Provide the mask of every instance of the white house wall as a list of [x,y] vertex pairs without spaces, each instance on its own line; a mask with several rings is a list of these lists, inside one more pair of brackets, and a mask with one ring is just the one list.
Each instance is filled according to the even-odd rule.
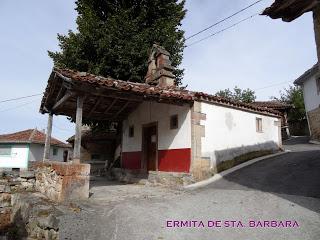
[[313,110],[317,108],[319,108],[320,102],[320,94],[319,96],[317,92],[316,77],[314,76],[309,79],[305,81],[303,85],[304,99],[306,110],[308,112]]
[[[31,144],[30,146],[29,157],[29,161],[42,161],[44,153],[44,145],[38,144]],[[55,161],[63,161],[63,152],[69,149],[59,147],[51,146],[50,151],[50,160]],[[56,148],[58,149],[57,155],[54,156],[53,153],[53,149]]]
[[11,155],[9,156],[0,156],[0,168],[27,168],[28,166],[28,157],[29,149],[28,145],[11,145]]
[[[158,170],[161,171],[188,172],[190,168],[191,156],[191,111],[189,105],[181,106],[151,102],[143,102],[135,111],[131,113],[123,123],[122,162],[122,167],[128,169],[141,169],[142,165],[142,133],[143,125],[156,122],[158,127]],[[170,117],[174,115],[178,115],[178,129],[170,129]],[[129,137],[129,127],[134,125],[134,137]]]
[[[191,148],[191,127],[190,106],[179,106],[167,104],[162,104],[154,102],[143,102],[134,112],[129,115],[128,119],[124,121],[123,130],[123,152],[133,152],[142,150],[142,126],[149,123],[158,122],[158,150],[174,149],[187,148]],[[178,114],[179,128],[171,130],[170,127],[170,116],[174,115]],[[129,126],[134,126],[134,137],[129,138]]]
[[[220,162],[233,159],[235,157],[249,152],[270,149],[278,149],[279,145],[279,127],[277,126],[278,118],[266,116],[230,108],[220,106],[208,103],[201,103],[201,112],[206,114],[206,120],[201,121],[201,124],[205,126],[205,137],[202,138],[201,145],[202,158],[210,159],[211,163],[211,167],[213,167]],[[262,118],[262,133],[256,131],[256,118]]]

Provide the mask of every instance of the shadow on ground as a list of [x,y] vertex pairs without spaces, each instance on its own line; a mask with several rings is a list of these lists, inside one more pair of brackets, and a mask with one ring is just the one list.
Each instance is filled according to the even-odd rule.
[[262,161],[241,169],[224,177],[224,178],[207,187],[220,189],[239,190],[252,190],[252,189],[276,194],[278,196],[316,212],[320,213],[320,146],[310,146],[314,149],[319,149],[317,150],[308,150],[304,149],[300,151],[301,147],[301,144],[306,144],[306,138],[291,140],[291,146],[295,146],[298,150],[294,151]]

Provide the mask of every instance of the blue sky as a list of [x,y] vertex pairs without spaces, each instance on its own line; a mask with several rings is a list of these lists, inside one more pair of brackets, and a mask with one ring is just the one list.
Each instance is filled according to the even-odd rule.
[[[186,69],[183,85],[188,85],[188,89],[214,93],[221,89],[237,87],[248,88],[255,89],[258,100],[268,100],[270,96],[278,96],[280,90],[287,86],[316,62],[316,50],[313,31],[312,14],[308,13],[292,23],[285,23],[279,20],[272,20],[264,16],[258,16],[214,37],[185,49],[182,67]],[[53,63],[47,54],[47,50],[58,50],[57,33],[67,33],[68,29],[76,30],[75,22],[76,16],[74,1],[58,0],[53,1],[43,0],[30,0],[26,1],[10,0],[0,0],[0,64],[1,100],[41,93],[44,91]],[[202,29],[252,3],[254,0],[187,0],[186,7],[188,11],[182,27],[186,32],[186,37]],[[36,127],[43,130],[46,126],[47,117],[38,112],[41,100],[41,96],[28,99],[0,104],[0,134],[12,132]],[[228,26],[242,19],[258,12],[271,4],[274,0],[265,0],[247,11],[187,42],[190,43]],[[65,140],[74,133],[74,126],[64,117],[54,117],[53,136]]]

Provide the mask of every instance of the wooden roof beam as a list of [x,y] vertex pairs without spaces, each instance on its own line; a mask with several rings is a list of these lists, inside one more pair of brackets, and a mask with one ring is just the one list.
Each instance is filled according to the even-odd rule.
[[117,99],[114,99],[112,102],[107,108],[104,112],[104,114],[107,114],[112,107],[114,106],[117,101]]
[[127,106],[128,106],[130,102],[128,102],[130,101],[126,102],[114,116],[114,118],[117,118],[120,113],[124,110],[125,110]]
[[100,96],[93,107],[92,108],[86,117],[89,118],[99,105],[101,102],[103,98],[103,97]]
[[52,108],[52,111],[56,110],[57,108],[61,106],[71,97],[75,95],[75,93],[68,91],[67,91],[63,97],[57,102],[55,104]]
[[128,100],[133,101],[140,102],[144,99],[142,95],[137,95],[130,93],[123,92],[119,90],[115,90],[109,89],[105,87],[96,87],[90,86],[90,84],[79,83],[75,83],[72,87],[73,92],[74,91],[78,91],[83,93],[87,93],[88,95],[101,96],[107,98],[116,98],[122,100]]

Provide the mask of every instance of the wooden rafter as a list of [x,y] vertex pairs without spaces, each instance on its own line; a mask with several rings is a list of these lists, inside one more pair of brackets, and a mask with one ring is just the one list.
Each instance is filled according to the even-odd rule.
[[117,101],[117,99],[114,99],[112,102],[107,108],[104,112],[104,114],[107,114],[112,107],[114,106]]
[[65,88],[62,86],[61,86],[59,91],[55,100],[55,102],[58,102],[62,97],[65,93],[66,92],[66,88]]
[[87,118],[91,116],[92,114],[96,109],[99,105],[103,99],[104,98],[100,96],[97,100],[95,104],[87,115]]
[[105,88],[101,87],[99,88],[90,86],[90,84],[76,85],[72,86],[72,90],[81,92],[86,93],[86,92],[90,94],[91,95],[97,96],[101,96],[107,98],[116,98],[120,100],[127,100],[139,102],[143,101],[143,96],[139,95],[134,95],[132,94],[119,91],[112,90]]
[[74,93],[69,91],[67,91],[63,97],[57,102],[55,104],[52,108],[52,111],[56,110],[56,109],[65,103],[70,97],[74,96]]
[[114,118],[117,118],[120,113],[124,110],[125,110],[125,109],[129,104],[131,102],[126,102],[114,116]]

